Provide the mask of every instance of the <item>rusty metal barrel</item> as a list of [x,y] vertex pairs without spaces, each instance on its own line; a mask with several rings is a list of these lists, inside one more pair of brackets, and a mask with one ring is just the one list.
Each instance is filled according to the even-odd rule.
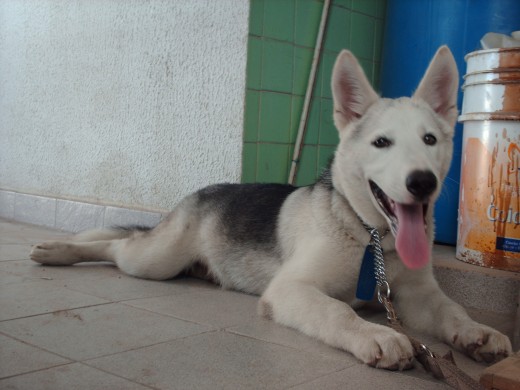
[[456,256],[459,260],[488,267],[520,272],[520,48],[506,48],[475,51],[466,56],[467,72],[464,78],[462,112],[458,121],[463,123],[463,140],[459,202],[457,245]]

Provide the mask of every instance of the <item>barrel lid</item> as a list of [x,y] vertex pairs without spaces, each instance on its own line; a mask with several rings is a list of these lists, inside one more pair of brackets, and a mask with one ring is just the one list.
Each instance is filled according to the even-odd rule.
[[499,54],[506,53],[520,53],[520,47],[512,47],[510,48],[503,48],[487,49],[474,51],[467,54],[464,58],[466,62],[467,62],[469,58],[476,56],[489,54],[496,53],[501,53]]
[[458,117],[458,122],[473,121],[481,121],[485,120],[502,121],[520,121],[520,112],[510,112],[492,113],[488,113],[479,112],[475,113],[471,113],[463,114]]

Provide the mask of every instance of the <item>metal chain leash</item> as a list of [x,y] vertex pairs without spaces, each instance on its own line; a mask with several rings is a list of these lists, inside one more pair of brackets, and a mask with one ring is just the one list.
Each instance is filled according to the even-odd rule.
[[363,223],[365,229],[369,232],[371,237],[369,245],[372,246],[375,261],[374,266],[374,271],[377,284],[377,288],[378,300],[380,303],[384,304],[388,311],[386,304],[384,302],[383,297],[389,300],[391,291],[389,284],[386,279],[386,275],[385,268],[383,252],[381,244],[381,240],[385,237],[388,232],[388,229],[383,235],[383,237],[381,237],[377,228],[373,228]]
[[386,279],[385,265],[384,262],[383,252],[381,244],[381,238],[377,229],[374,227],[369,230],[371,237],[370,245],[372,245],[374,253],[375,261],[374,268],[375,266],[375,275],[377,283],[378,301],[382,302],[383,290],[386,297],[390,297],[390,287]]
[[391,291],[386,275],[383,252],[381,242],[388,230],[381,237],[377,229],[370,227],[363,222],[363,225],[370,234],[371,238],[369,244],[372,248],[374,255],[374,271],[377,284],[377,289],[378,301],[385,307],[389,324],[392,328],[408,337],[416,353],[416,357],[426,370],[433,373],[436,378],[445,380],[447,384],[454,388],[462,390],[479,390],[483,389],[479,383],[475,381],[455,365],[452,355],[450,351],[445,357],[439,358],[424,344],[411,337],[405,332],[394,308],[390,297]]

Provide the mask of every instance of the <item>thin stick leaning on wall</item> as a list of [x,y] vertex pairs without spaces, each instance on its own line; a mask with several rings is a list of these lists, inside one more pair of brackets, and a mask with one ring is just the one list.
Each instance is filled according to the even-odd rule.
[[330,0],[325,0],[324,2],[321,19],[314,52],[311,70],[309,76],[305,98],[298,131],[294,149],[290,172],[288,180],[288,184],[294,184],[295,180],[304,138],[307,127],[309,113],[310,101],[316,78],[317,69],[321,55],[324,34],[328,18],[330,4]]

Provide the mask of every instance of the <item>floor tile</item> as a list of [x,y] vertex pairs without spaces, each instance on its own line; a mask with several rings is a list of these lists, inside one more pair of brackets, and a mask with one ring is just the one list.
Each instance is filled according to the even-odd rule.
[[29,255],[32,247],[30,244],[4,244],[0,246],[0,262],[5,261],[20,260],[24,260],[29,259]]
[[[130,300],[140,298],[146,298],[170,295],[180,296],[189,292],[207,289],[214,287],[203,282],[199,283],[194,282],[193,285],[184,282],[179,283],[175,280],[165,281],[159,281],[139,279],[124,274],[116,268],[114,268],[115,272],[108,276],[97,276],[93,274],[88,277],[74,280],[74,283],[70,283],[69,288],[78,291],[113,301],[119,301]],[[150,309],[146,304],[143,308]],[[82,271],[78,269],[78,274]]]
[[[18,375],[24,373],[69,363],[69,360],[16,340],[1,334],[0,335],[0,378]],[[2,388],[0,381],[0,388]]]
[[43,281],[0,285],[0,308],[0,321],[30,316],[57,311],[107,303],[107,301],[100,298],[74,291],[68,289],[57,281]]
[[87,363],[126,378],[155,387],[163,389],[281,389],[340,370],[346,366],[342,361],[299,351],[289,348],[219,331],[214,333],[208,333],[150,347],[89,361]]
[[208,331],[208,327],[187,322],[119,304],[108,304],[81,309],[60,311],[50,314],[4,322],[0,322],[0,331],[14,337],[71,359],[82,360],[119,352],[150,345]]
[[26,264],[30,262],[26,260],[20,261],[6,261],[0,262],[0,285],[29,282],[34,282],[44,280],[50,280],[48,279],[44,279],[45,277],[32,276],[24,272],[18,272],[22,269],[27,269]]
[[172,295],[154,298],[129,301],[124,303],[136,307],[146,308],[151,311],[168,315],[182,319],[212,326],[218,328],[228,327],[253,321],[258,318],[256,312],[258,297],[252,296],[237,292],[222,290],[197,290],[187,295]]
[[348,389],[363,390],[381,389],[390,390],[442,390],[452,388],[437,380],[430,381],[404,375],[400,372],[393,372],[369,367],[365,365],[360,364],[346,369],[300,385],[292,388],[294,390],[313,390],[317,389],[338,390],[344,390]]
[[[62,266],[42,265],[30,260],[22,260],[20,261],[12,261],[0,262],[0,271],[4,276],[15,275],[28,277],[41,280],[68,280],[72,279],[107,278],[113,276],[115,277],[124,275],[116,267],[108,263],[83,263],[72,266]],[[69,283],[67,287],[72,288],[76,283]]]
[[258,319],[247,324],[226,329],[229,332],[268,342],[290,347],[302,351],[307,351],[316,354],[321,354],[329,357],[343,360],[345,364],[353,365],[360,362],[354,356],[347,352],[331,347],[316,339],[305,335],[298,331],[275,323],[271,321],[258,317]]
[[60,237],[69,235],[69,233],[62,232],[55,230],[27,224],[23,223],[12,223],[0,218],[0,244],[35,244],[42,241],[49,240],[54,240]]
[[75,363],[28,374],[2,380],[0,380],[0,388],[7,390],[25,390],[29,389],[50,390],[133,390],[149,389],[149,388],[84,365],[79,363]]

